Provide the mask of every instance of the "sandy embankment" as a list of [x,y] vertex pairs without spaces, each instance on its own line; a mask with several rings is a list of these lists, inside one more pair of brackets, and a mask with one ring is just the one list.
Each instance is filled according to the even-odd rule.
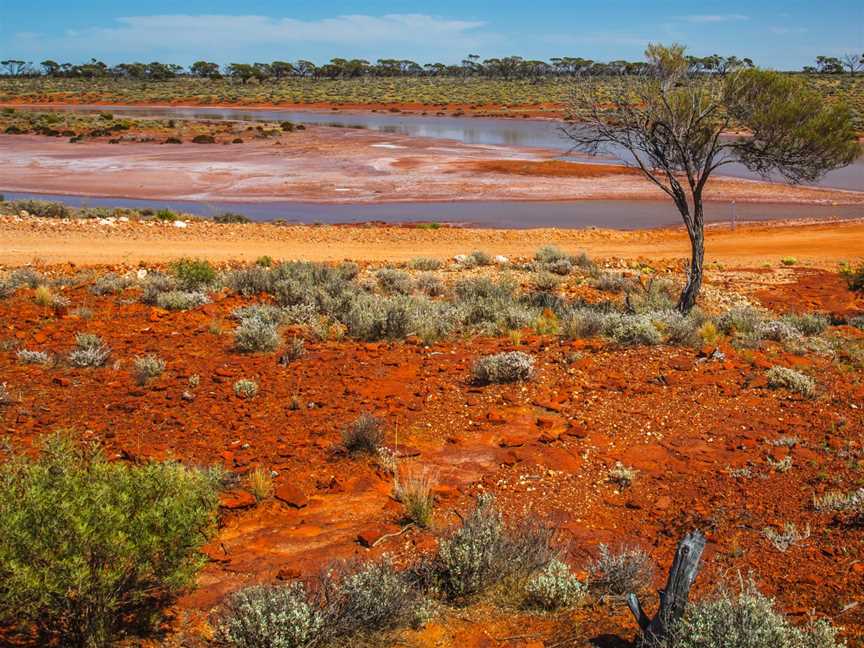
[[[62,221],[0,217],[0,265],[18,266],[34,262],[53,264],[70,262],[82,265],[158,263],[184,256],[205,257],[214,261],[251,261],[265,254],[278,259],[303,259],[316,261],[357,260],[399,263],[418,256],[445,258],[479,249],[512,257],[529,257],[540,245],[555,244],[571,252],[586,250],[593,258],[643,258],[656,261],[682,259],[689,255],[689,243],[682,228],[638,231],[549,229],[512,230],[447,228],[433,230],[403,227],[356,226],[282,226],[270,224],[219,225],[208,222],[192,222],[184,229],[150,221],[101,225],[96,221]],[[836,223],[786,224],[746,224],[733,231],[725,227],[708,227],[706,247],[708,261],[757,267],[767,262],[777,266],[782,257],[795,257],[799,264],[836,269],[838,261],[864,259],[864,221],[845,221]]]
[[[130,143],[110,144],[103,140],[71,144],[64,139],[25,135],[0,135],[0,163],[3,169],[0,190],[128,198],[216,201],[308,201],[342,203],[471,200],[613,200],[666,199],[665,194],[633,171],[609,165],[570,164],[551,160],[561,152],[536,149],[473,145],[441,140],[329,127],[313,127],[275,139],[234,145]],[[710,184],[706,199],[744,202],[864,204],[864,193],[790,186],[718,177]]]

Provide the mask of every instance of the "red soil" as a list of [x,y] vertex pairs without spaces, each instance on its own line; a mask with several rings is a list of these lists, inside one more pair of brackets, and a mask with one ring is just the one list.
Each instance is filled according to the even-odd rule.
[[[215,303],[187,313],[169,313],[117,298],[92,296],[83,284],[64,291],[74,304],[92,308],[92,320],[50,316],[25,289],[0,304],[1,337],[26,348],[66,353],[79,330],[101,334],[115,351],[109,366],[96,370],[18,365],[13,351],[0,351],[0,373],[19,402],[0,410],[0,430],[13,442],[26,444],[53,428],[74,428],[103,442],[111,456],[128,461],[174,456],[197,464],[220,463],[241,476],[256,466],[278,471],[276,498],[257,505],[242,486],[224,498],[223,524],[197,588],[176,604],[169,629],[178,642],[199,646],[207,614],[227,592],[248,584],[310,574],[334,557],[392,554],[401,562],[433,547],[435,538],[480,491],[493,491],[507,512],[529,511],[554,520],[568,542],[568,560],[582,570],[602,542],[639,544],[665,569],[680,535],[696,526],[708,532],[709,546],[696,594],[752,569],[761,585],[797,621],[830,615],[852,642],[864,640],[864,529],[848,527],[840,517],[811,510],[812,494],[851,487],[861,477],[864,388],[860,372],[844,370],[824,357],[790,355],[777,347],[741,353],[722,343],[725,361],[706,360],[706,353],[681,348],[619,349],[597,341],[563,342],[554,337],[526,336],[520,348],[536,355],[539,375],[525,385],[474,387],[467,381],[471,361],[478,355],[513,348],[507,340],[475,339],[434,344],[306,341],[309,355],[283,368],[272,354],[244,356],[231,351],[230,311],[249,300],[219,295]],[[602,635],[632,638],[633,626],[624,608],[607,603],[587,606],[558,617],[539,617],[482,604],[400,637],[409,646],[550,645],[568,636],[576,647]],[[390,498],[391,478],[374,460],[348,458],[338,451],[341,428],[365,410],[388,420],[387,442],[403,457],[402,466],[436,470],[441,484],[433,532],[412,529],[369,550],[359,542],[396,529],[402,509]],[[763,370],[777,363],[816,375],[820,394],[811,400],[767,388]],[[781,554],[762,536],[762,528],[787,522],[814,529],[809,540]],[[168,370],[145,389],[137,386],[129,373],[133,356],[153,352],[167,360]],[[608,471],[618,460],[640,471],[632,488],[620,489],[607,481]],[[234,380],[253,377],[262,388],[255,400],[239,400],[231,390]],[[822,303],[849,302],[838,283],[827,280]],[[793,468],[781,474],[770,464],[791,455]],[[783,436],[801,440],[791,449],[769,443]],[[729,468],[751,469],[751,479],[731,477]],[[197,389],[187,385],[191,374],[202,377]],[[712,276],[711,286],[722,286],[722,275]],[[796,294],[796,284],[774,295]]]

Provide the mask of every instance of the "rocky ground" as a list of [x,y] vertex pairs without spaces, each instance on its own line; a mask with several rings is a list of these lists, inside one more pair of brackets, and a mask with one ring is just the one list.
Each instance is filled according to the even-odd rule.
[[[509,516],[522,512],[553,522],[563,536],[567,562],[582,575],[602,543],[643,547],[659,566],[654,585],[661,586],[677,540],[693,527],[704,530],[710,543],[694,595],[702,596],[748,572],[795,622],[828,617],[855,646],[864,640],[864,531],[836,513],[814,511],[813,497],[834,490],[850,491],[864,484],[864,384],[860,357],[793,350],[771,341],[758,348],[739,348],[722,336],[698,348],[667,346],[624,348],[604,339],[569,340],[528,330],[511,337],[370,343],[319,339],[298,328],[284,335],[304,337],[307,355],[283,366],[274,354],[241,355],[232,350],[232,310],[261,300],[219,292],[211,303],[186,312],[170,312],[140,303],[134,290],[99,297],[89,291],[94,276],[70,265],[38,267],[52,277],[74,277],[61,292],[71,303],[56,310],[37,304],[29,287],[0,302],[0,374],[16,401],[0,409],[0,434],[13,443],[27,445],[46,431],[70,427],[99,440],[118,461],[173,457],[196,464],[221,464],[238,476],[238,486],[224,495],[220,536],[206,548],[209,560],[195,588],[170,609],[159,645],[204,645],[209,635],[208,616],[226,593],[252,583],[285,581],[310,574],[335,557],[372,557],[387,553],[402,563],[432,549],[441,533],[483,492],[493,493]],[[530,613],[492,594],[464,608],[443,610],[422,628],[373,639],[383,646],[629,646],[636,630],[621,600],[593,600],[559,615]],[[864,312],[864,303],[834,270],[756,264],[711,266],[702,305],[711,312],[741,301],[783,312],[825,312],[839,323]],[[431,528],[399,530],[403,509],[392,497],[392,467],[378,458],[352,459],[340,451],[341,430],[364,411],[386,420],[386,443],[402,470],[427,470],[436,476],[436,510]],[[97,369],[19,364],[14,351],[22,347],[63,355],[82,329],[102,336],[113,350],[110,363]],[[535,355],[538,369],[532,381],[479,387],[470,381],[471,364],[482,354],[518,349]],[[638,280],[647,262],[632,262],[652,244],[679,244],[678,235],[637,233],[584,239],[599,246],[633,244],[638,256],[601,259]],[[778,364],[803,371],[817,380],[814,398],[769,388],[764,370]],[[519,256],[507,234],[449,231],[418,234],[442,237],[451,248],[479,241],[491,252]],[[400,229],[305,228],[310,241],[321,236],[370,237],[378,243],[419,233]],[[130,376],[133,357],[155,352],[168,364],[165,373],[142,388]],[[274,495],[258,503],[242,480],[256,466],[276,472]],[[789,523],[810,535],[781,552],[764,532]],[[572,276],[558,290],[593,301],[611,296]],[[837,324],[828,333],[853,348],[864,340],[862,330]],[[240,377],[255,379],[261,388],[254,400],[238,398],[231,387]],[[3,221],[4,255],[16,254],[11,233],[28,229],[22,222]],[[629,487],[611,480],[609,472],[619,463],[636,471]],[[677,270],[676,254],[650,264],[660,271]],[[764,229],[764,239],[778,241],[795,229]],[[137,257],[129,264],[95,268],[95,272],[136,270]],[[450,264],[438,273],[449,283],[462,274]],[[570,252],[579,250],[569,232],[561,238]],[[528,246],[543,234],[534,232],[518,245]],[[197,250],[219,250],[204,238]],[[97,230],[81,224],[81,237]],[[821,251],[822,266],[833,253]]]

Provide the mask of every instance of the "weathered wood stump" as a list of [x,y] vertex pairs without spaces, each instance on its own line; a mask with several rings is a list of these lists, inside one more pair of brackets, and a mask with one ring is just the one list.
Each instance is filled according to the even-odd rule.
[[653,619],[649,618],[644,611],[635,593],[628,594],[627,602],[642,631],[643,644],[651,645],[660,644],[683,615],[688,602],[689,592],[699,570],[701,557],[704,550],[706,540],[703,534],[697,530],[686,535],[678,544],[674,561],[671,567],[665,588],[658,592],[661,606]]

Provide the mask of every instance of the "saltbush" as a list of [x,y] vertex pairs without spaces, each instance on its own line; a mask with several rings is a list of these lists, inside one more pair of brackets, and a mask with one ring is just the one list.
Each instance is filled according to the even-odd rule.
[[195,291],[210,285],[214,283],[216,279],[216,272],[208,261],[197,259],[183,258],[174,262],[171,266],[172,271],[182,289],[189,291]]
[[377,452],[384,440],[384,420],[367,413],[363,413],[342,431],[342,439],[344,447],[352,454],[358,454],[362,453],[373,454]]
[[766,371],[769,387],[774,388],[783,388],[800,394],[806,397],[812,397],[815,393],[816,385],[814,380],[805,374],[789,368],[781,366],[774,366]]
[[23,364],[37,364],[46,365],[51,364],[52,358],[50,354],[46,352],[23,349],[19,349],[16,353],[16,356],[19,362]]
[[71,365],[79,368],[90,367],[99,367],[104,365],[110,355],[111,351],[110,347],[99,336],[89,333],[78,333],[76,336],[76,348],[70,352],[67,359]]
[[654,576],[654,565],[649,556],[642,549],[622,547],[617,551],[611,551],[607,545],[599,545],[599,558],[589,566],[589,587],[603,595],[622,597],[632,592],[637,593],[650,587]]
[[385,292],[389,294],[409,294],[412,290],[413,286],[411,278],[406,272],[390,268],[383,268],[376,273],[376,279],[379,287]]
[[574,576],[567,565],[556,558],[530,580],[526,587],[526,602],[529,606],[551,611],[568,607],[576,603],[586,592],[586,586]]
[[201,291],[168,290],[170,291],[158,293],[155,298],[155,304],[161,308],[173,311],[189,310],[207,304],[210,300],[207,294]]
[[204,561],[198,549],[215,531],[220,475],[215,472],[190,469],[173,462],[153,462],[136,465],[108,461],[100,451],[75,443],[69,436],[55,435],[44,441],[38,459],[16,454],[0,465],[0,623],[19,624],[25,632],[36,626],[42,635],[59,638],[63,646],[106,647],[128,623],[146,621],[157,605],[189,584]]
[[136,357],[133,363],[133,374],[137,383],[142,386],[146,384],[151,379],[160,376],[164,371],[166,366],[165,361],[154,354],[148,354],[148,355]]
[[472,370],[472,379],[476,384],[509,383],[529,379],[533,374],[535,361],[533,357],[523,352],[515,351],[513,352],[505,352],[482,357],[475,361]]
[[237,351],[244,353],[265,352],[274,351],[282,342],[276,323],[264,316],[255,316],[244,318],[234,332],[234,346]]

